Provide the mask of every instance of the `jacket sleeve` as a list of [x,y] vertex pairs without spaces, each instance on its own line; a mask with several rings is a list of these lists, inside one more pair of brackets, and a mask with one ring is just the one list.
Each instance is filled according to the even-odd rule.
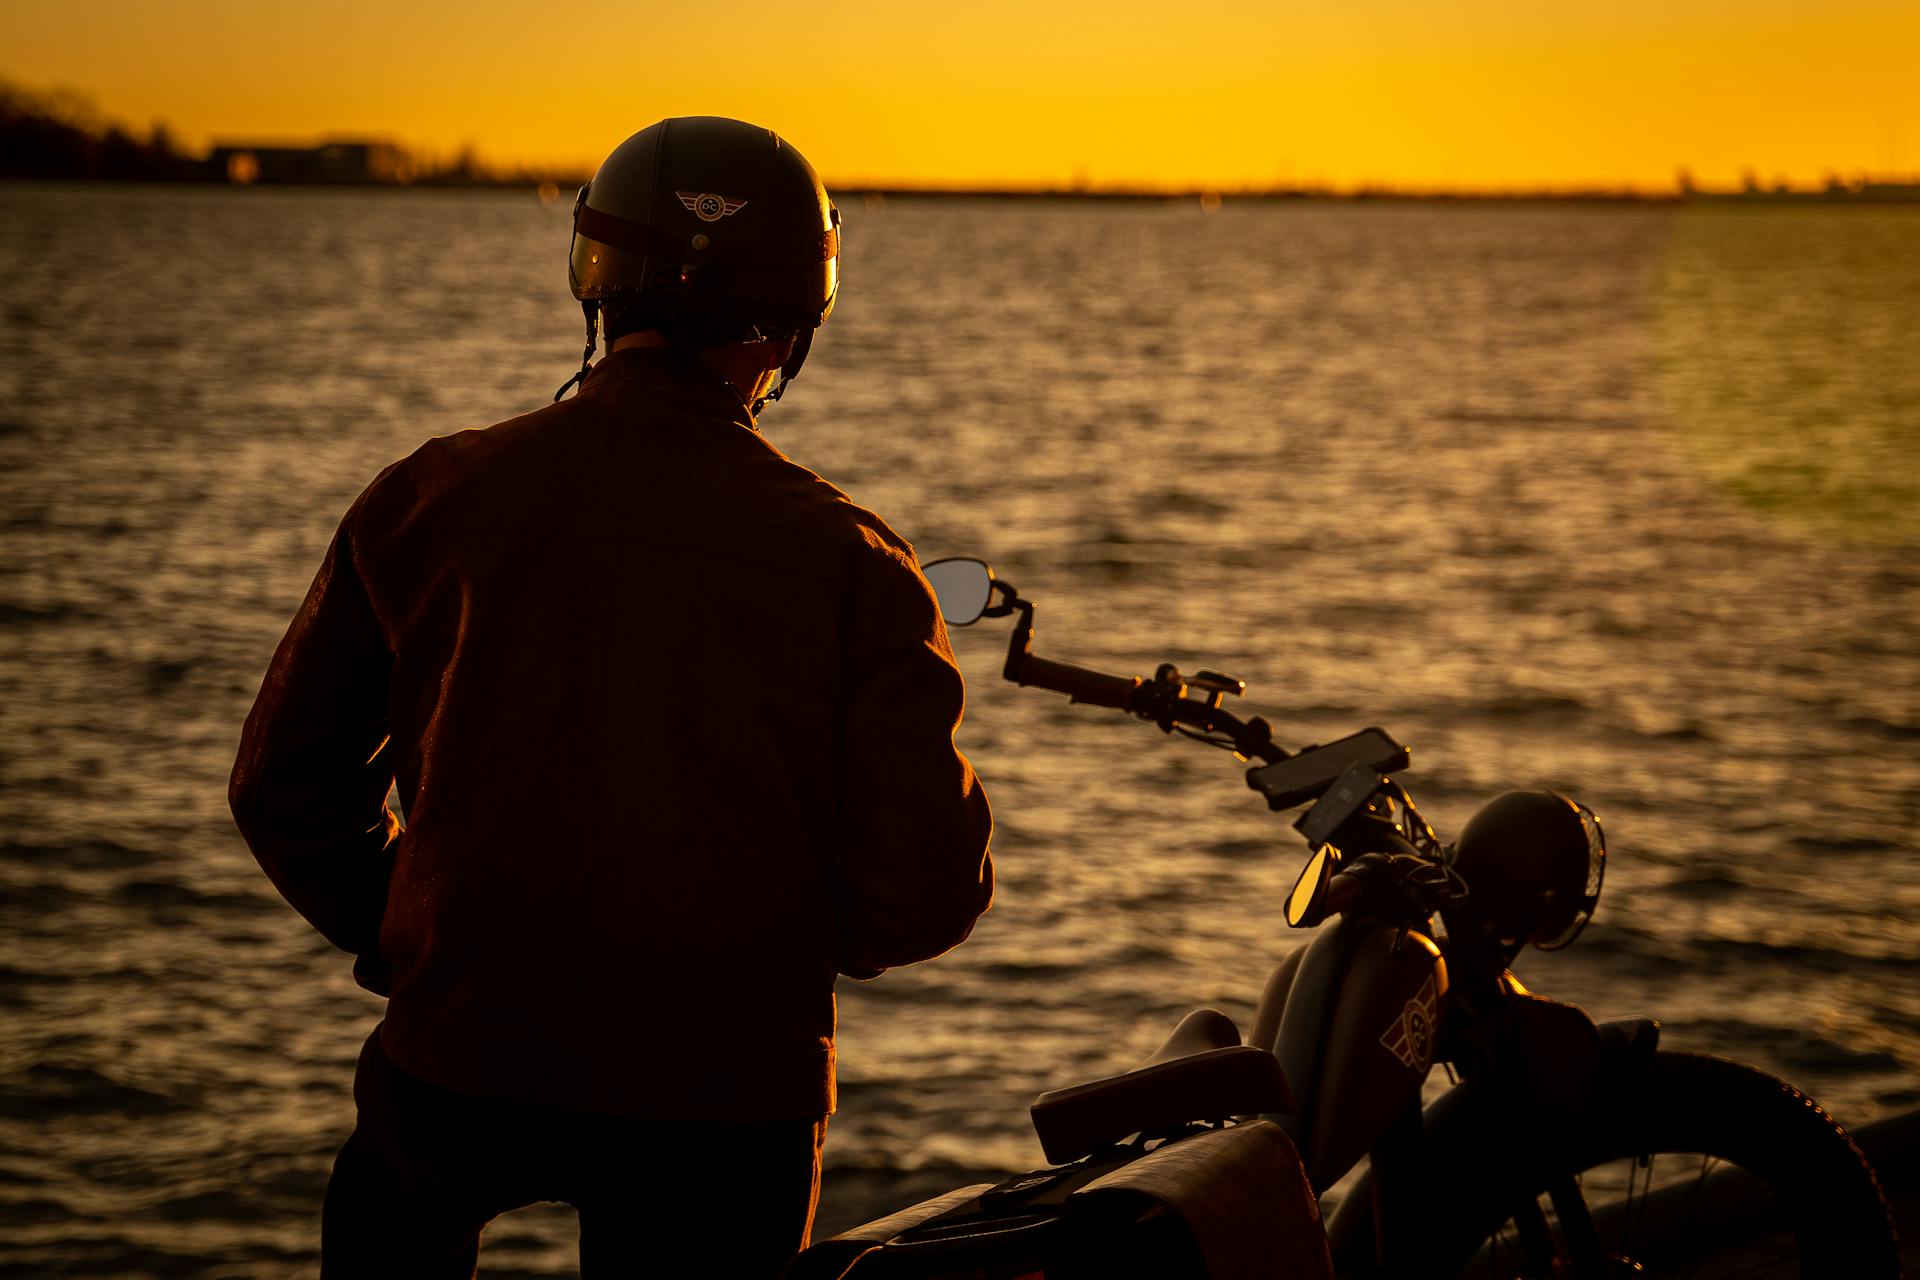
[[228,791],[234,817],[251,851],[280,893],[335,946],[375,963],[390,866],[387,847],[400,828],[385,802],[393,775],[386,745],[392,656],[353,561],[349,524],[343,523],[297,615],[276,652],[246,723]]
[[992,900],[993,878],[989,844],[991,817],[983,788],[953,740],[963,709],[963,685],[932,592],[908,550],[876,538],[859,574],[852,615],[845,623],[847,639],[840,738],[841,793],[836,895],[842,946],[841,971],[851,977],[868,978],[887,968],[937,956],[963,941]]

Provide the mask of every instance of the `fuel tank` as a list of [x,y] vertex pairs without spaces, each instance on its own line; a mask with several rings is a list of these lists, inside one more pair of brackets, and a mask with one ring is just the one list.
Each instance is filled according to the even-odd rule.
[[1323,928],[1311,943],[1285,959],[1267,984],[1256,1018],[1253,1043],[1270,1043],[1295,1094],[1296,1113],[1272,1117],[1289,1132],[1301,1154],[1316,1193],[1324,1191],[1365,1154],[1419,1090],[1432,1066],[1448,985],[1444,958],[1430,938],[1375,922],[1341,917]]

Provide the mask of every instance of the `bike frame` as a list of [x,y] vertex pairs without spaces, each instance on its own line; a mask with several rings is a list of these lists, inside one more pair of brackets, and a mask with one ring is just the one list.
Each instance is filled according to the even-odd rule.
[[[1594,1025],[1579,1008],[1527,993],[1506,974],[1484,983],[1473,999],[1452,987],[1445,950],[1425,934],[1357,916],[1340,916],[1278,965],[1263,994],[1249,1043],[1271,1045],[1295,1094],[1295,1111],[1271,1116],[1295,1140],[1316,1194],[1323,1194],[1368,1156],[1370,1165],[1326,1221],[1334,1265],[1343,1274],[1382,1270],[1390,1275],[1419,1271],[1439,1225],[1427,1220],[1424,1189],[1434,1176],[1495,1183],[1526,1142],[1529,1129],[1577,1115],[1609,1090],[1628,1087],[1658,1046],[1658,1024],[1646,1019]],[[1583,1202],[1561,1193],[1554,1202],[1578,1270],[1605,1264]],[[1422,1088],[1436,1061],[1465,1071],[1460,1082],[1423,1108]],[[1553,1253],[1542,1220],[1533,1247],[1546,1259]],[[1531,1198],[1511,1209],[1526,1236]]]
[[[1512,954],[1437,942],[1430,911],[1405,898],[1384,903],[1377,899],[1339,915],[1278,965],[1262,993],[1249,1043],[1275,1053],[1294,1097],[1294,1111],[1269,1116],[1291,1136],[1316,1194],[1323,1194],[1367,1156],[1371,1164],[1326,1224],[1335,1267],[1343,1273],[1418,1274],[1442,1249],[1436,1232],[1478,1231],[1482,1224],[1436,1224],[1425,1211],[1430,1178],[1471,1179],[1494,1185],[1528,1140],[1527,1130],[1578,1115],[1613,1090],[1632,1086],[1654,1057],[1659,1024],[1643,1019],[1596,1026],[1580,1008],[1528,993],[1506,970]],[[1017,684],[1065,693],[1075,702],[1115,708],[1272,765],[1290,759],[1263,718],[1239,719],[1222,708],[1223,695],[1243,693],[1244,682],[1211,671],[1187,677],[1163,664],[1151,680],[1120,677],[1041,658],[1033,653],[1033,607],[1004,582],[992,580],[981,617],[1017,616],[1003,674]],[[1398,785],[1376,773],[1362,787],[1379,786],[1402,827],[1365,808],[1343,812],[1333,842],[1349,857],[1377,852],[1433,859],[1440,848]],[[1577,1279],[1611,1272],[1580,1190],[1570,1178],[1549,1190]],[[1549,1266],[1557,1253],[1543,1213],[1530,1192],[1505,1207],[1532,1262]],[[1422,1106],[1422,1088],[1437,1060],[1460,1080],[1430,1106]],[[1298,800],[1268,794],[1276,809]]]

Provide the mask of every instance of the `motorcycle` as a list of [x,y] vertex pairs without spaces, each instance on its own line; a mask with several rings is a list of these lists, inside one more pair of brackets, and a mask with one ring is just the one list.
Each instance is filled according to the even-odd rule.
[[[1550,791],[1508,792],[1476,813],[1453,844],[1442,844],[1399,779],[1411,752],[1379,727],[1292,752],[1275,743],[1270,723],[1225,709],[1245,682],[1211,670],[1188,675],[1165,663],[1149,678],[1110,675],[1034,654],[1034,607],[979,559],[947,559],[924,566],[949,626],[1014,617],[1004,677],[1231,751],[1272,811],[1303,810],[1294,824],[1310,852],[1281,913],[1289,928],[1320,930],[1274,968],[1245,1039],[1224,1013],[1195,1010],[1162,1048],[1132,1072],[1040,1095],[1030,1113],[1050,1168],[966,1202],[973,1223],[994,1194],[1071,1184],[1162,1142],[1236,1125],[1275,1124],[1290,1140],[1318,1197],[1367,1161],[1324,1223],[1332,1267],[1338,1276],[1477,1275],[1588,1280],[1655,1273],[1897,1277],[1900,1267],[1891,1213],[1873,1170],[1841,1125],[1794,1087],[1744,1063],[1659,1048],[1659,1024],[1649,1018],[1596,1023],[1581,1009],[1525,989],[1510,968],[1525,945],[1557,950],[1576,940],[1599,900],[1608,853],[1600,820],[1579,802]],[[1001,1274],[986,1263],[910,1265],[942,1237],[922,1215],[886,1220],[863,1264],[876,1274]],[[1451,1086],[1423,1103],[1423,1088],[1436,1065],[1446,1070]]]

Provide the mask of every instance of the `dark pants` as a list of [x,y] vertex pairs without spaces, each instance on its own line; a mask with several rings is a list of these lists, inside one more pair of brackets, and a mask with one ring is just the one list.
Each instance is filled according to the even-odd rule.
[[566,1201],[579,1212],[582,1277],[655,1275],[691,1254],[701,1274],[772,1278],[806,1242],[817,1199],[825,1119],[748,1123],[643,1120],[472,1097],[440,1088],[400,1071],[383,1054],[375,1032],[362,1051],[353,1085],[359,1121],[335,1161],[322,1215],[322,1277],[470,1278],[476,1269],[481,1229],[497,1215],[540,1201]]

